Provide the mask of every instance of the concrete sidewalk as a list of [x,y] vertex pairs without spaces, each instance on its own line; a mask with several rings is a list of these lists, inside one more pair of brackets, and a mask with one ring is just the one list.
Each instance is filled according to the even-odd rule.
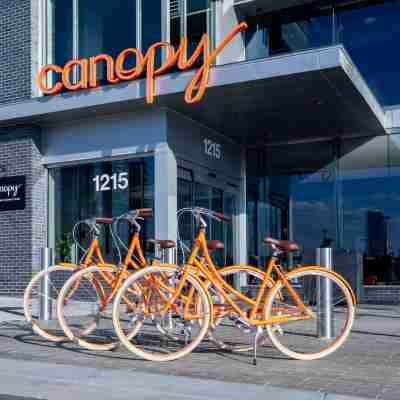
[[232,383],[183,377],[149,374],[134,370],[119,371],[86,367],[66,366],[45,363],[11,360],[3,360],[0,364],[0,396],[6,399],[8,395],[26,397],[37,399],[76,400],[80,399],[91,400],[127,399],[166,400],[185,399],[202,400],[257,400],[365,400],[360,397],[356,397],[281,388],[268,385],[263,385]]
[[14,321],[24,320],[23,306],[23,302],[22,298],[2,297],[0,295],[0,324],[2,323]]

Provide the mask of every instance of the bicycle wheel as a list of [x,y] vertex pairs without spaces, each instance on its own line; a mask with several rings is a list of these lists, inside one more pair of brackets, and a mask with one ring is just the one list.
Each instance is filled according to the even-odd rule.
[[26,288],[24,293],[23,304],[25,317],[28,323],[31,323],[33,331],[45,339],[56,342],[60,342],[67,339],[58,321],[56,307],[57,300],[60,290],[67,279],[77,270],[78,266],[70,264],[72,266],[54,266],[40,272],[33,277]]
[[[169,361],[183,357],[195,349],[200,343],[206,334],[209,326],[211,313],[211,305],[208,293],[198,278],[190,275],[184,280],[175,266],[168,267],[152,266],[139,271],[127,279],[115,298],[113,310],[113,320],[116,333],[125,347],[133,353],[140,357],[150,361]],[[133,343],[131,332],[138,332]],[[165,313],[167,303],[171,304],[167,311]],[[201,323],[197,323],[200,319]]]
[[[210,281],[205,283],[206,287],[210,293],[213,303],[214,318],[208,333],[208,339],[221,349],[232,352],[244,352],[252,350],[253,346],[251,343],[252,337],[249,335],[250,331],[249,327],[239,321],[237,314],[224,298],[219,291],[214,288]],[[231,266],[218,271],[225,280],[239,282],[240,287],[239,292],[254,300],[258,292],[258,289],[264,278],[264,273],[260,270],[254,268],[242,266]],[[244,309],[252,307],[242,301],[239,301],[233,296],[231,296],[239,306]],[[273,282],[271,281],[268,287],[273,287]],[[264,337],[260,337],[261,344]]]
[[[293,318],[291,322],[279,323],[280,329],[276,330],[270,325],[266,325],[267,332],[273,344],[284,354],[292,358],[302,360],[311,360],[323,358],[338,349],[346,340],[351,330],[355,315],[355,307],[352,294],[344,282],[336,275],[327,270],[320,268],[309,268],[305,267],[292,271],[287,276],[288,281],[306,307],[306,310],[299,306],[282,281],[278,282],[271,291],[265,306],[263,319],[268,320],[274,317]],[[307,314],[309,318],[303,319]]]
[[94,266],[78,272],[69,278],[62,288],[57,303],[57,312],[60,325],[68,338],[76,343],[81,347],[91,350],[112,350],[118,343],[118,339],[114,333],[111,314],[112,304],[108,300],[112,291],[111,287],[117,269],[111,266],[103,267]]

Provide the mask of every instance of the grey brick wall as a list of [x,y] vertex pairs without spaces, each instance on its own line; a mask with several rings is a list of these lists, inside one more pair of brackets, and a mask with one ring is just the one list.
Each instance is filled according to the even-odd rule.
[[38,269],[40,247],[46,246],[47,210],[47,177],[45,168],[41,165],[40,144],[40,133],[37,127],[23,127],[15,129],[0,130],[0,164],[2,172],[0,176],[9,176],[26,175],[26,210],[0,212],[0,295],[21,296],[32,275],[32,271]]
[[21,101],[31,97],[32,82],[31,78],[32,74],[32,60],[31,55],[32,45],[31,0],[0,0],[0,104]]

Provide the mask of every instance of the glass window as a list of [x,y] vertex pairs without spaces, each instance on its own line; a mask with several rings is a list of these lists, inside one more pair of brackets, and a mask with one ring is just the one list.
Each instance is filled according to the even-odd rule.
[[146,52],[149,47],[155,43],[162,41],[162,0],[153,0],[151,1],[142,1],[142,46],[143,52]]
[[[149,157],[137,160],[102,162],[78,166],[57,168],[52,170],[55,187],[55,204],[57,204],[54,217],[55,225],[55,244],[57,260],[67,261],[72,259],[74,251],[71,240],[71,233],[74,226],[78,221],[88,218],[97,217],[115,217],[131,209],[142,208],[153,208],[154,190],[154,174],[153,159]],[[102,228],[101,244],[102,250],[108,259],[112,260],[115,250],[110,233],[107,229]],[[154,237],[153,218],[146,218],[142,225],[142,237],[144,245],[146,238]],[[122,226],[120,233],[125,243],[129,243],[130,233],[127,226]],[[83,229],[79,231],[83,246],[87,245],[90,238],[86,231]],[[77,252],[76,256],[82,256],[81,252]]]
[[51,0],[51,4],[53,25],[52,29],[54,33],[52,49],[50,51],[51,62],[61,66],[73,58],[73,0]]
[[289,52],[298,51],[310,48],[324,46],[332,44],[333,36],[333,17],[332,8],[327,1],[312,4],[260,15],[247,20],[249,27],[245,34],[246,50],[246,58],[251,59]]
[[189,41],[189,55],[195,50],[204,33],[209,33],[211,37],[211,9],[210,0],[171,0],[170,5],[170,41],[176,48],[179,44],[181,36],[187,36]]
[[[77,2],[70,0],[48,0],[51,7],[51,12],[49,16],[49,33],[48,40],[49,62],[62,66],[67,62],[75,58],[86,58],[104,53],[115,58],[121,51],[127,48],[141,48],[144,52],[153,44],[162,40],[162,0],[147,1],[143,0],[114,0],[110,2],[93,0],[81,0]],[[100,62],[98,70],[98,76],[100,80],[105,77],[106,66],[104,62]],[[138,22],[137,8],[141,9],[141,18]],[[158,64],[162,56],[158,55]],[[139,30],[141,43],[137,34]]]
[[210,5],[210,0],[188,0],[187,3],[187,11],[189,14],[192,13],[202,11],[209,9]]
[[383,222],[383,217],[389,201],[388,192],[387,144],[384,136],[375,138],[347,139],[341,143],[341,156],[339,161],[341,190],[343,214],[343,247],[348,248],[354,248],[364,252],[367,256],[372,257],[383,255],[385,239],[379,234],[380,226],[379,218]]
[[186,34],[189,40],[189,55],[197,48],[198,44],[202,37],[206,33],[211,34],[210,25],[210,0],[187,0],[186,32]]
[[[178,210],[185,207],[192,207],[197,206],[213,210],[217,212],[223,212],[226,216],[231,216],[235,215],[235,209],[236,201],[235,194],[211,186],[211,185],[192,181],[193,177],[189,178],[182,175],[192,175],[190,171],[179,168],[178,170],[180,177],[178,180]],[[205,218],[207,225],[207,238],[210,240],[221,240],[224,244],[224,251],[215,251],[212,256],[217,266],[232,265],[233,261],[233,224],[221,223],[206,217]],[[179,229],[180,237],[190,250],[192,245],[195,232],[195,227],[193,217],[189,214],[183,214],[179,220]]]
[[337,244],[336,226],[335,187],[336,167],[333,144],[329,142],[312,143],[269,146],[266,151],[259,152],[258,156],[254,155],[254,149],[248,156],[248,172],[253,175],[248,177],[249,208],[252,218],[256,217],[256,221],[249,222],[249,229],[253,231],[254,242],[249,246],[250,258],[257,256],[266,257],[269,253],[269,249],[261,243],[265,236],[270,236],[280,239],[289,239],[296,240],[302,247],[304,253],[314,253],[315,249],[323,244],[328,242]]
[[266,26],[260,18],[255,18],[248,21],[249,25],[245,33],[245,39],[246,59],[254,59],[268,57],[269,55],[268,30]]
[[252,59],[266,57],[278,54],[292,52],[340,43],[346,48],[355,64],[381,104],[386,106],[400,103],[400,82],[397,78],[397,73],[400,67],[400,55],[392,49],[397,49],[397,39],[400,35],[400,26],[397,22],[400,15],[400,0],[358,1],[337,0],[333,1],[323,1],[270,13],[263,14],[247,19],[249,26],[245,33],[246,59]]
[[183,14],[183,5],[182,0],[170,0],[170,43],[177,48],[179,45],[181,36],[184,36],[183,29],[183,22],[182,18]]
[[400,68],[400,55],[394,50],[398,48],[398,38],[400,34],[400,26],[398,22],[400,15],[400,1],[394,0],[383,2],[358,2],[354,5],[338,4],[335,11],[337,16],[336,27],[336,39],[338,43],[342,43],[379,101],[384,105],[400,104],[400,83],[398,77],[398,72]]
[[[398,151],[394,140],[385,136],[372,138],[350,139],[343,141],[340,160],[340,172],[343,218],[343,246],[362,254],[365,284],[398,284],[400,280],[399,258],[400,254],[398,245],[400,229],[399,210],[398,204],[399,192],[397,188],[400,182],[396,165],[398,158]],[[393,168],[391,168],[390,153],[393,157]]]
[[100,2],[96,0],[79,1],[79,57],[86,58],[100,54],[105,53],[115,57],[123,50],[129,47],[136,47],[136,8],[135,1],[129,0],[114,0],[111,2]]
[[[400,134],[387,136],[352,138],[315,143],[272,145],[265,150],[253,149],[248,152],[247,200],[249,240],[249,256],[268,256],[261,239],[267,235],[294,240],[300,244],[303,252],[299,260],[287,258],[292,262],[301,261],[314,262],[316,248],[325,244],[335,249],[334,257],[342,261],[334,267],[355,284],[359,263],[362,267],[364,283],[370,285],[377,284],[400,285]],[[350,258],[346,261],[342,254],[348,254]]]

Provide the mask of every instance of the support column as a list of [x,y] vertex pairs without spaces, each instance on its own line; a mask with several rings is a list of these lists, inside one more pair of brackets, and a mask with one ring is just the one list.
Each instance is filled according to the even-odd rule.
[[[246,169],[246,151],[243,147],[242,152],[241,179],[240,188],[237,204],[237,211],[234,223],[234,263],[237,264],[242,264],[246,265],[248,261],[247,258],[247,196]],[[246,276],[242,275],[236,279],[234,283],[236,288],[239,288],[247,285]]]
[[157,146],[155,153],[155,171],[154,200],[155,232],[156,239],[162,239],[177,240],[177,220],[176,216],[177,210],[177,162],[174,154],[165,142]]

